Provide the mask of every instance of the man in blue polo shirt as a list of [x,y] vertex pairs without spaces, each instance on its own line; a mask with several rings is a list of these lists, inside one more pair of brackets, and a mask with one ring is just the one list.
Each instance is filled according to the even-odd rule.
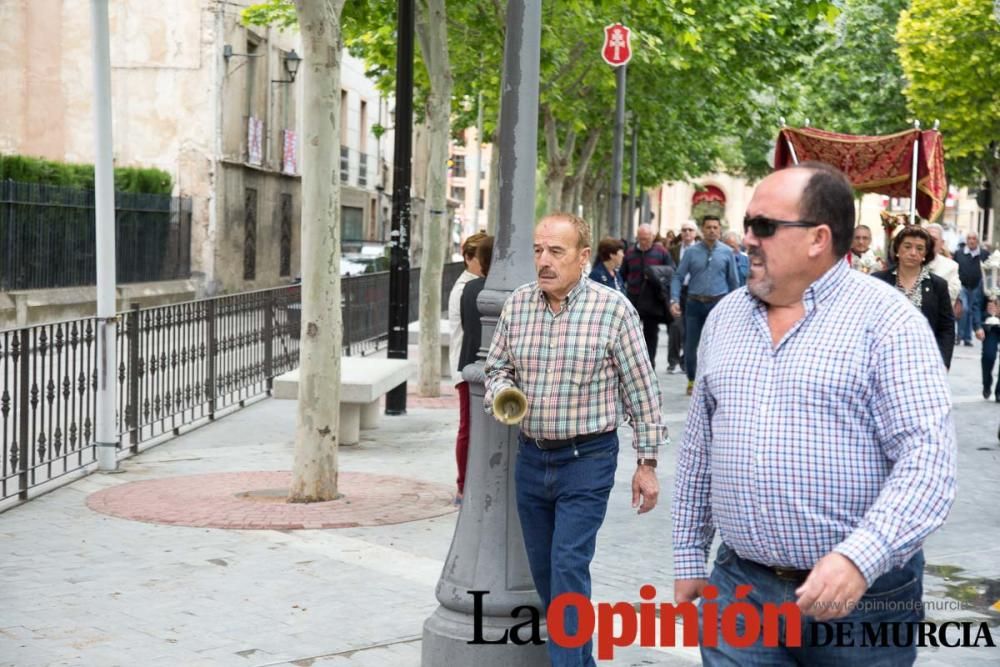
[[685,277],[689,275],[687,303],[684,313],[685,340],[684,344],[685,368],[688,379],[687,394],[692,394],[697,367],[697,351],[705,321],[715,304],[730,292],[740,287],[736,261],[731,249],[719,241],[721,234],[721,220],[715,215],[705,215],[702,222],[702,241],[696,244],[685,253],[677,270],[674,274],[671,287],[671,311],[675,318],[681,316],[679,302],[681,290]]

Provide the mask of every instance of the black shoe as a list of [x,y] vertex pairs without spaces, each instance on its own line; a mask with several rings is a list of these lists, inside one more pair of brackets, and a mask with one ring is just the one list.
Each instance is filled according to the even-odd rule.
[[961,344],[967,347],[972,347],[973,345],[973,343],[969,340],[963,340]]
[[990,395],[990,387],[985,387],[983,388],[983,392],[982,394],[984,399],[988,400]]

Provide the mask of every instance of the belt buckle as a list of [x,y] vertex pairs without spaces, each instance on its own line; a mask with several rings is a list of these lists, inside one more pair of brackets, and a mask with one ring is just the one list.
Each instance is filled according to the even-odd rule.
[[801,571],[789,568],[772,567],[773,571],[778,578],[793,581],[799,581],[803,579]]

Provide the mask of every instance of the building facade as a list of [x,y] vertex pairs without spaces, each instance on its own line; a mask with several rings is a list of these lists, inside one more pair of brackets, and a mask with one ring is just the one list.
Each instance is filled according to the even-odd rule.
[[[175,194],[192,200],[192,278],[199,296],[269,287],[291,282],[299,273],[301,81],[293,76],[301,49],[298,32],[243,26],[239,12],[252,0],[175,0],[167,4],[136,0],[109,0],[114,158],[116,166],[156,166],[172,175]],[[59,0],[4,0],[0,28],[0,73],[7,94],[0,98],[0,153],[28,155],[63,161],[87,163],[94,161],[90,3]],[[377,137],[372,128],[388,126],[388,105],[365,74],[363,64],[345,53],[342,60],[341,125],[342,210],[344,247],[385,239],[389,202],[386,164],[391,164],[392,131]]]
[[[492,158],[493,145],[488,143],[483,143],[480,150],[475,127],[463,130],[463,142],[452,142],[450,149],[450,162],[448,176],[448,197],[455,204],[452,213],[452,228],[450,238],[453,250],[467,237],[477,232],[486,230],[491,193],[491,186],[488,174]],[[479,170],[478,193],[476,174]]]

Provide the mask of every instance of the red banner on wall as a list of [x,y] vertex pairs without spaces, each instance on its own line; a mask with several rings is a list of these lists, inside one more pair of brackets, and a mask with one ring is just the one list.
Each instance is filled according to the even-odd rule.
[[944,208],[946,185],[941,134],[934,130],[922,131],[914,129],[886,136],[869,136],[840,134],[812,128],[785,128],[780,131],[775,151],[774,165],[776,170],[794,163],[792,148],[799,163],[809,160],[831,164],[845,173],[857,191],[878,193],[894,197],[910,198],[914,141],[918,142],[917,189],[917,212],[925,219],[932,221],[939,217]]

